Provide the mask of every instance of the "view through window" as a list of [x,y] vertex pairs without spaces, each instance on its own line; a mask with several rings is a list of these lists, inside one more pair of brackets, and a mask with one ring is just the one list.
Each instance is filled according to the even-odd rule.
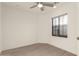
[[68,14],[66,12],[65,14],[58,16],[52,18],[52,35],[55,36],[63,37],[67,37],[67,25],[68,21],[67,23],[68,19]]

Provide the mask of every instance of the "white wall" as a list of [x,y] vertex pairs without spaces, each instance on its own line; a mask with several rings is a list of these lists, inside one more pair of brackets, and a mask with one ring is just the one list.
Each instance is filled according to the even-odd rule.
[[0,53],[2,49],[2,43],[1,45],[2,41],[1,43],[2,39],[2,23],[1,12],[2,14],[1,9],[1,2],[0,5]]
[[49,12],[43,11],[45,12],[40,12],[39,16],[38,25],[38,42],[43,43],[49,43],[51,39],[50,38],[52,33],[51,32],[51,16]]
[[[79,3],[77,3],[77,24],[76,25],[77,29],[76,34],[77,32],[77,37],[79,37]],[[79,40],[77,40],[77,53],[79,57]]]
[[[39,27],[38,25],[39,29],[39,42],[46,43],[48,43],[52,45],[56,46],[60,48],[68,51],[76,54],[76,47],[77,49],[76,44],[76,34],[75,36],[76,32],[76,28],[75,30],[76,26],[77,25],[73,23],[76,23],[76,6],[75,5],[77,4],[73,3],[63,3],[59,5],[56,9],[54,9],[50,8],[46,10],[51,12],[44,12],[40,14]],[[60,15],[65,13],[68,13],[68,38],[58,37],[52,36],[52,22],[51,18],[54,16]]]
[[36,16],[36,14],[31,12],[29,12],[25,10],[21,9],[21,10],[16,7],[14,8],[15,7],[6,6],[4,3],[3,8],[3,15],[2,13],[3,19],[3,27],[2,25],[3,29],[3,50],[15,48],[28,45],[35,43],[37,43],[37,39],[36,36],[37,38],[37,33],[36,32],[37,28],[35,27],[37,27],[36,23],[37,25],[36,19],[37,21]]

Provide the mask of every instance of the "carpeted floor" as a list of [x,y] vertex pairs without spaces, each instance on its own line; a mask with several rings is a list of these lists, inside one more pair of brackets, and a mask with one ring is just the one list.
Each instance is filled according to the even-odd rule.
[[7,50],[2,52],[1,56],[75,56],[75,55],[71,53],[58,48],[50,45],[49,44],[37,43],[39,44],[35,44],[27,46],[14,49]]

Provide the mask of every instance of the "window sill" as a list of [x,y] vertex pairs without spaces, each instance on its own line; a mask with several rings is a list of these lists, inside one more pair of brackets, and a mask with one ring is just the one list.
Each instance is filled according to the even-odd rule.
[[51,35],[57,37],[67,38],[67,36],[61,36]]

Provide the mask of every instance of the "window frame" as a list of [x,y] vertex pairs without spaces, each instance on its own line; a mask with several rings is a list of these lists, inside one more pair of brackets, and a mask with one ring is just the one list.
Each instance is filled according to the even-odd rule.
[[[52,17],[52,36],[56,36],[56,37],[64,37],[67,38],[68,35],[60,35],[60,17],[65,16],[65,15],[69,15],[67,13],[65,13],[61,15],[58,15],[58,16]],[[53,20],[56,20],[55,18],[58,18],[58,30],[57,30],[57,36],[56,33],[55,34],[53,33],[53,28],[55,27],[53,26]],[[56,27],[55,30],[56,30]],[[67,20],[68,20],[68,19]],[[68,25],[68,24],[67,24]],[[55,31],[56,32],[56,31]]]

